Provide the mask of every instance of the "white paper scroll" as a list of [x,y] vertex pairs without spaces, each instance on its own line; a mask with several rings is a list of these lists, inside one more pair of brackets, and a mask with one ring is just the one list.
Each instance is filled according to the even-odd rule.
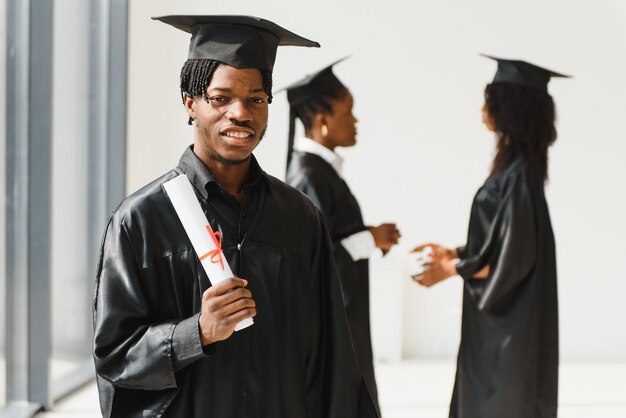
[[[221,233],[213,231],[198,201],[192,186],[185,174],[181,175],[163,184],[164,189],[173,205],[178,216],[209,279],[213,285],[235,276],[223,254],[221,247]],[[253,324],[253,318],[248,318],[236,325],[236,331],[243,329]]]
[[420,275],[424,273],[427,269],[426,264],[433,262],[434,254],[432,247],[426,246],[422,251],[415,253],[410,253],[406,260],[406,269],[408,273],[412,276]]

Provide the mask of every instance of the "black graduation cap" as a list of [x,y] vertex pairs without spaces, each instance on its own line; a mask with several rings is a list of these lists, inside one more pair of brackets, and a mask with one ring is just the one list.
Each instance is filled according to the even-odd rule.
[[287,91],[287,96],[290,106],[294,106],[311,98],[322,95],[326,92],[336,88],[346,88],[334,74],[332,70],[333,66],[347,59],[347,55],[315,73],[308,75],[302,79],[282,89]]
[[345,60],[349,57],[347,56],[336,61],[322,69],[312,74],[308,75],[302,79],[286,87],[279,90],[278,92],[286,90],[290,108],[289,126],[287,154],[287,165],[290,163],[293,148],[295,133],[295,121],[297,117],[295,106],[312,98],[322,96],[327,92],[337,88],[345,88],[345,86],[332,72],[333,66]]
[[285,29],[270,21],[258,17],[235,15],[170,15],[151,18],[168,24],[191,34],[188,59],[211,59],[238,68],[257,68],[272,71],[276,56],[277,46],[293,46],[320,47],[319,43],[307,39]]
[[561,74],[535,65],[524,61],[499,58],[483,54],[480,55],[494,60],[498,62],[498,67],[493,82],[496,83],[511,83],[526,86],[547,92],[547,85],[552,77],[570,78],[571,76]]

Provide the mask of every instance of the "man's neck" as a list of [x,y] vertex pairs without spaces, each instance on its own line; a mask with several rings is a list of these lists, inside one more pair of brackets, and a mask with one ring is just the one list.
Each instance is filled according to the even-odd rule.
[[235,197],[238,201],[242,201],[243,187],[248,176],[250,168],[250,159],[240,164],[234,165],[225,164],[214,160],[212,165],[206,165],[217,182],[231,195]]
[[226,192],[235,197],[238,201],[242,201],[243,191],[243,187],[248,176],[251,162],[251,157],[244,162],[237,164],[228,164],[218,160],[211,156],[200,155],[196,154],[208,169],[211,174],[216,181]]

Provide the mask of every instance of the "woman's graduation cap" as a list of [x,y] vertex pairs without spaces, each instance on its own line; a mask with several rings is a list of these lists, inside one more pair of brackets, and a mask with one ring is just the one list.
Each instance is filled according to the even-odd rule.
[[309,40],[289,31],[270,21],[258,17],[234,15],[169,15],[157,17],[151,19],[161,21],[191,34],[188,59],[211,59],[238,68],[256,68],[272,71],[278,46],[291,46],[320,47],[319,43]]
[[497,61],[498,65],[497,71],[494,78],[493,83],[509,83],[521,85],[547,92],[547,85],[551,78],[555,77],[564,78],[570,78],[571,76],[561,74],[535,65],[524,61],[499,58],[483,54],[480,55]]
[[349,57],[343,57],[324,68],[312,74],[308,75],[302,79],[282,89],[287,91],[287,97],[291,108],[292,107],[314,97],[323,96],[325,92],[336,89],[345,87],[341,82],[334,74],[332,70],[333,66],[347,59]]
[[299,80],[284,88],[278,91],[286,90],[290,108],[288,147],[287,164],[290,160],[293,147],[295,132],[295,122],[297,115],[295,107],[300,104],[316,97],[323,97],[325,93],[337,89],[346,88],[344,84],[335,76],[332,70],[334,66],[348,58],[348,55],[336,61],[322,69]]

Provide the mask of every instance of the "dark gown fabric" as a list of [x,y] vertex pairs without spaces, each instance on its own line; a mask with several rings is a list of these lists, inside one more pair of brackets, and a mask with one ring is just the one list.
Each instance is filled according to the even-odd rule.
[[333,246],[333,252],[340,280],[344,304],[360,367],[377,410],[378,410],[377,389],[374,372],[370,330],[369,281],[369,268],[367,259],[355,261],[341,244],[341,240],[365,229],[359,205],[346,183],[338,174],[329,163],[319,156],[311,153],[294,151],[287,172],[286,182],[309,196],[314,203],[318,206],[329,229]]
[[[517,160],[505,171],[487,180],[477,193],[472,206],[467,245],[459,249],[460,262],[456,268],[464,279],[462,330],[454,391],[450,411],[450,418],[555,418],[557,409],[558,373],[558,321],[555,243],[540,170],[532,164]],[[472,279],[473,275],[488,263],[491,272],[486,280]]]
[[[230,196],[215,182],[206,168],[189,148],[183,154],[178,167],[125,199],[111,217],[103,240],[94,298],[94,356],[103,417],[327,418],[372,417],[376,415],[357,365],[344,312],[327,230],[316,207],[299,192],[263,172],[253,159],[241,204]],[[248,280],[257,308],[254,325],[234,334],[226,340],[203,348],[200,343],[198,321],[202,293],[211,285],[161,184],[181,173],[187,174],[213,229],[222,231],[224,254],[235,274]]]

